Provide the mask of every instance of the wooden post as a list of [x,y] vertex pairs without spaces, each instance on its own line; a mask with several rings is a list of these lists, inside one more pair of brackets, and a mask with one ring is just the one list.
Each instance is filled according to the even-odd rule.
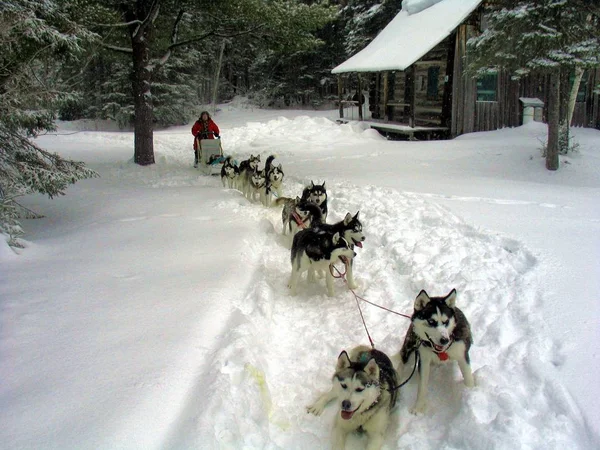
[[405,99],[409,106],[409,126],[414,129],[415,123],[415,69],[413,64],[406,70],[405,87]]
[[389,97],[389,72],[385,71],[383,74],[383,98],[382,102],[383,110],[381,116],[384,120],[389,120],[388,114],[387,111],[387,105]]
[[363,113],[362,104],[363,106],[362,98],[363,94],[362,93],[362,82],[360,74],[357,74],[358,88],[357,87],[358,93],[357,91],[358,97],[358,109],[359,121],[363,121]]
[[338,91],[339,111],[339,116],[341,120],[344,116],[343,109],[342,97],[343,91],[343,83],[342,76],[338,74]]

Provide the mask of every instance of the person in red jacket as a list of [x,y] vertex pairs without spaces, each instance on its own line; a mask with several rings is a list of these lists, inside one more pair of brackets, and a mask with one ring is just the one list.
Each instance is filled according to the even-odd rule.
[[202,139],[210,139],[219,138],[220,131],[218,127],[215,122],[211,119],[210,115],[207,111],[203,111],[200,116],[200,117],[194,124],[191,131],[195,137],[194,142],[194,152],[195,156],[194,163],[194,167],[197,167],[198,162],[199,158],[198,145],[198,140],[195,138]]

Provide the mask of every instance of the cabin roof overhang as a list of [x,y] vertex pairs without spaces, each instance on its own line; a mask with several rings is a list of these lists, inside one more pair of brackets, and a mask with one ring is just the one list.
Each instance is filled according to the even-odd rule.
[[404,10],[400,11],[396,16],[367,47],[333,69],[331,73],[336,74],[352,72],[375,72],[405,70],[417,61],[447,37],[481,4],[484,0],[444,0],[418,13],[410,15]]

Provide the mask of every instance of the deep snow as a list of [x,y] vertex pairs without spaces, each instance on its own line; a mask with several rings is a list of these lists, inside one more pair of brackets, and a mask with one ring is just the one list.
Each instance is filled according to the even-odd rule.
[[[203,177],[193,170],[189,126],[155,132],[156,165],[143,168],[132,163],[132,133],[89,131],[40,137],[37,144],[71,158],[85,160],[102,178],[79,182],[58,200],[29,196],[22,203],[46,217],[25,222],[27,247],[17,254],[0,244],[0,439],[3,448],[168,448],[327,449],[334,406],[321,419],[306,414],[305,408],[328,383],[340,350],[368,342],[352,295],[338,279],[335,298],[326,297],[322,279],[315,286],[301,280],[297,298],[288,296],[289,244],[281,235],[280,210],[249,203],[236,191],[223,189],[217,177]],[[308,181],[326,181],[330,199],[330,223],[359,210],[368,237],[355,262],[360,296],[407,314],[420,288],[439,296],[457,288],[459,306],[469,318],[476,339],[471,355],[477,387],[464,388],[457,366],[439,368],[431,376],[428,413],[415,417],[408,412],[417,392],[414,381],[402,389],[385,448],[422,449],[575,449],[598,449],[600,424],[598,343],[600,211],[598,207],[600,131],[575,129],[581,151],[563,159],[559,172],[547,172],[537,148],[547,129],[539,124],[435,142],[391,142],[359,125],[335,125],[335,112],[267,111],[223,104],[215,119],[222,131],[224,149],[240,160],[251,154],[276,154],[286,173],[285,194],[297,195]],[[362,308],[376,347],[391,355],[399,350],[409,321],[368,305]],[[348,447],[363,448],[364,438],[355,436]],[[64,133],[75,124],[60,124]]]

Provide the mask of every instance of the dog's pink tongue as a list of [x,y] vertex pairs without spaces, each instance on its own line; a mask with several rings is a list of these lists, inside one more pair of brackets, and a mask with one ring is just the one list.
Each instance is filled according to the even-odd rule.
[[348,420],[351,419],[354,413],[354,411],[343,411],[342,409],[341,414],[341,415],[344,420]]
[[361,248],[363,247],[362,242],[356,242],[356,246],[360,248]]

